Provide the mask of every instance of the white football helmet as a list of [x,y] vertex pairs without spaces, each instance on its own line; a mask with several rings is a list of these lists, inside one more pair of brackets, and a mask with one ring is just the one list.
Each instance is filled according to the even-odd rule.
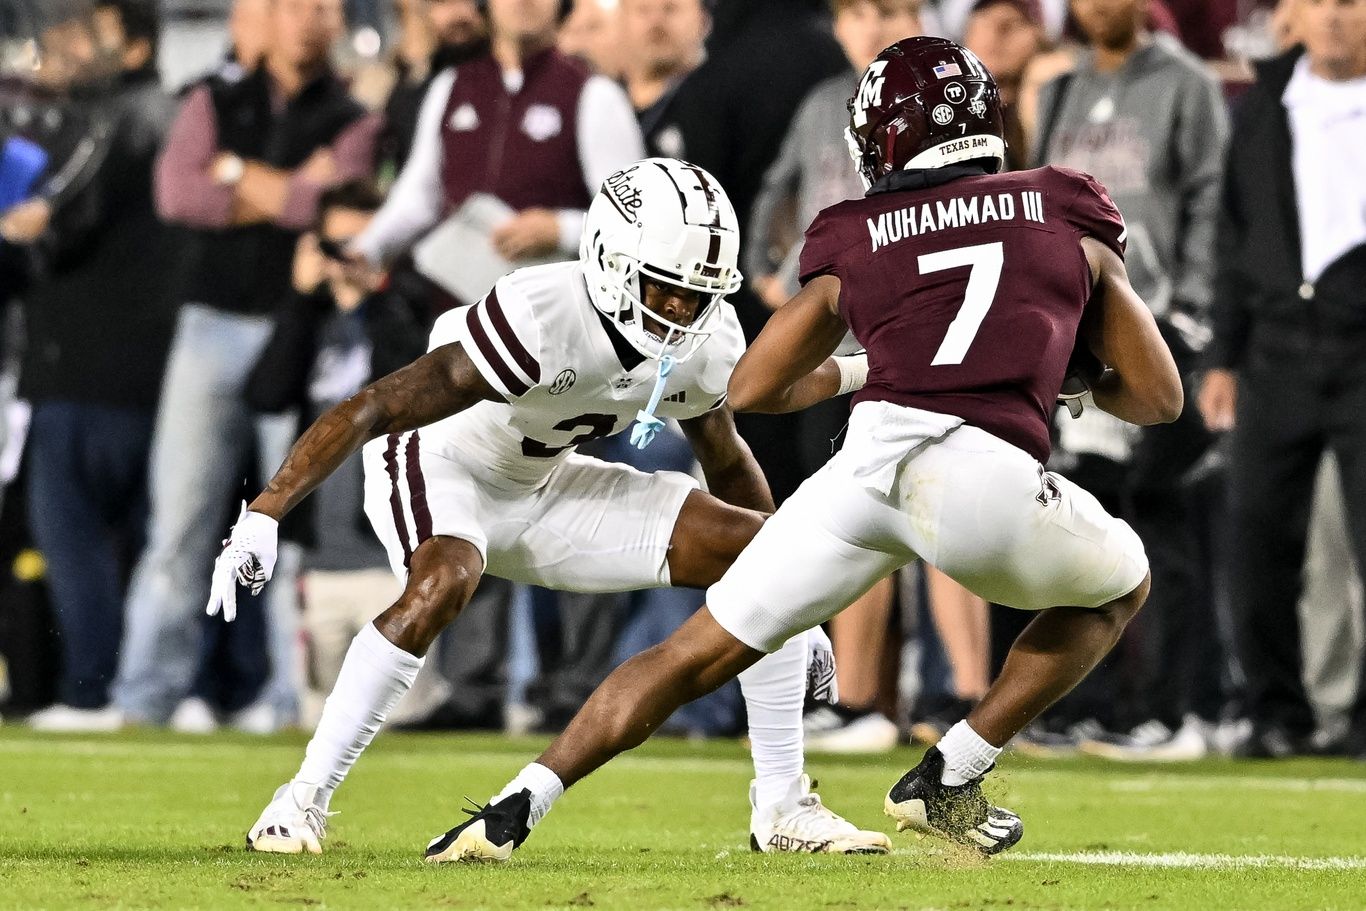
[[[609,175],[588,209],[579,250],[590,298],[596,307],[619,325],[625,338],[641,353],[656,359],[669,355],[676,361],[687,360],[716,328],[722,299],[740,288],[742,277],[738,267],[739,227],[734,208],[717,180],[700,167],[675,159],[650,157]],[[700,292],[700,301],[692,324],[681,325],[645,309],[642,277]],[[666,330],[663,338],[645,328],[646,315]]]

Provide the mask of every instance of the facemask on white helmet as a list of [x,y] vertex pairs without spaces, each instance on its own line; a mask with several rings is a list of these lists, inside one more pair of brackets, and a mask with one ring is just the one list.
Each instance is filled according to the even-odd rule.
[[[647,357],[682,362],[692,356],[719,325],[721,300],[739,289],[742,279],[738,266],[739,229],[732,205],[717,181],[700,167],[673,159],[658,158],[643,160],[609,176],[587,211],[580,253],[590,298],[598,309],[613,320],[629,343]],[[646,303],[645,279],[698,293],[698,303],[692,320],[687,325],[650,310]]]

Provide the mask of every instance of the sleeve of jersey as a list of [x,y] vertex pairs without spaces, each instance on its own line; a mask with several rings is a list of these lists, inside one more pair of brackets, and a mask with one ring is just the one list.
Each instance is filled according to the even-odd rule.
[[500,282],[481,302],[442,317],[454,321],[451,341],[458,341],[487,382],[509,402],[520,399],[541,382],[540,330],[530,304],[522,295],[511,292]]
[[727,389],[730,377],[746,348],[745,338],[737,314],[728,302],[722,305],[724,309],[722,327],[714,337],[716,355],[713,361],[714,369],[708,370],[702,385],[703,392],[707,393],[710,403],[702,412],[709,413],[722,407],[728,399]]
[[822,275],[837,275],[837,260],[842,248],[833,220],[824,213],[820,213],[813,221],[805,233],[805,238],[799,259],[799,281],[802,286]]
[[1072,172],[1076,188],[1075,196],[1068,208],[1068,219],[1082,235],[1090,236],[1106,244],[1122,258],[1125,253],[1127,238],[1127,227],[1120,212],[1104,187],[1091,176],[1077,172]]

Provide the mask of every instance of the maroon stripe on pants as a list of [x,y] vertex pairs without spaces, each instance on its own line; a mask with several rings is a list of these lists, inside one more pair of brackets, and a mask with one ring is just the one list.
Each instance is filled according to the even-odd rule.
[[407,443],[405,456],[411,503],[417,534],[417,546],[421,544],[432,537],[432,521],[426,493],[425,479],[420,464],[419,435],[415,430]]
[[390,505],[399,540],[404,556],[403,566],[410,569],[412,550],[402,507],[402,501],[398,486],[399,472],[397,457],[400,434],[389,434],[388,443],[384,456],[385,469],[391,481]]

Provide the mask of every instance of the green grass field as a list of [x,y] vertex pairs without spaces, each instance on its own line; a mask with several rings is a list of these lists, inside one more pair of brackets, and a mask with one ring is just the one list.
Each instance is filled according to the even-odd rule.
[[[426,841],[460,820],[463,796],[483,800],[535,753],[541,741],[465,735],[386,735],[366,754],[338,798],[324,857],[256,856],[242,850],[243,834],[273,789],[296,768],[304,740],[298,735],[262,740],[226,735],[203,739],[147,734],[106,737],[48,737],[0,726],[0,908],[373,908],[818,909],[1366,909],[1366,766],[1345,761],[1266,763],[1215,761],[1174,768],[1006,759],[995,776],[993,796],[1024,815],[1026,838],[1012,853],[989,862],[934,841],[898,833],[892,857],[760,856],[746,850],[748,757],[738,745],[657,742],[623,758],[570,793],[506,866],[430,868],[419,860]],[[886,828],[881,796],[916,754],[906,750],[878,759],[812,758],[826,803],[865,826]]]

